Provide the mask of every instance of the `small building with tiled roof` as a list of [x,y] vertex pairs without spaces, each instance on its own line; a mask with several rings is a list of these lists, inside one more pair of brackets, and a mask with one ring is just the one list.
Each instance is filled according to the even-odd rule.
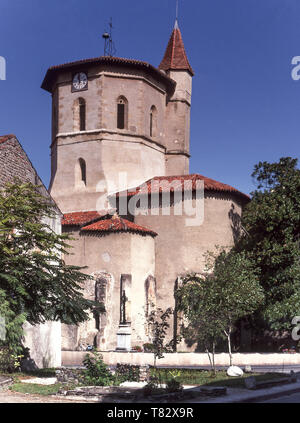
[[[71,328],[63,324],[62,337],[62,349],[68,351],[85,349],[89,345],[96,343],[101,350],[114,350],[118,347],[126,349],[129,341],[118,344],[118,337],[132,338],[134,343],[145,339],[145,282],[153,292],[155,285],[155,239],[157,235],[153,230],[126,219],[115,214],[101,213],[96,217],[94,212],[84,212],[81,216],[77,212],[64,215],[62,222],[63,232],[72,233],[73,239],[70,243],[72,247],[72,254],[66,258],[69,265],[85,266],[94,279],[85,283],[85,294],[88,298],[104,302],[106,310],[106,315],[100,315],[96,325],[92,314],[90,321]],[[126,307],[121,311],[122,296],[126,292]]]
[[63,227],[83,227],[87,225],[91,224],[99,220],[105,218],[103,217],[111,216],[111,213],[114,213],[114,210],[105,210],[101,211],[88,211],[68,213],[64,214],[61,223]]
[[127,233],[125,232],[136,233],[142,235],[149,235],[153,237],[157,236],[157,233],[145,227],[138,225],[135,223],[127,220],[118,216],[108,219],[104,219],[99,221],[99,220],[95,222],[82,227],[81,231],[94,233],[98,233],[103,235],[111,233]]
[[[141,346],[150,341],[147,329],[147,320],[152,307],[166,308],[174,305],[174,290],[182,276],[189,272],[203,273],[205,265],[204,252],[213,251],[216,245],[231,246],[240,235],[240,219],[243,207],[249,201],[249,197],[230,185],[199,174],[190,174],[189,166],[190,152],[190,116],[193,70],[188,58],[177,19],[160,64],[156,67],[144,61],[108,56],[80,60],[49,67],[41,87],[52,94],[51,182],[49,191],[63,212],[62,231],[73,234],[73,253],[65,258],[68,264],[84,266],[93,279],[85,285],[86,297],[104,302],[107,312],[99,316],[91,315],[90,321],[75,327],[62,326],[62,349],[70,351],[83,350],[93,345],[102,350],[131,350],[131,346]],[[185,351],[190,349],[183,341],[178,348]],[[176,321],[170,327],[176,331]]]

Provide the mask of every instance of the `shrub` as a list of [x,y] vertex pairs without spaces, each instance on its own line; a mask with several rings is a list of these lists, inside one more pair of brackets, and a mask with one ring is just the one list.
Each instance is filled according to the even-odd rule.
[[20,367],[20,362],[23,356],[24,355],[19,355],[12,353],[10,349],[7,347],[2,347],[0,350],[0,371],[6,373],[6,372],[11,373],[19,369]]
[[143,343],[144,352],[149,353],[153,353],[153,352],[155,348],[153,344],[151,343],[145,343],[144,345]]
[[132,349],[133,351],[142,352],[143,350],[141,346],[134,346]]
[[155,376],[151,376],[148,383],[147,384],[143,389],[143,392],[144,396],[148,396],[157,394],[161,394],[165,392],[164,389],[160,388],[160,384],[159,379]]
[[84,377],[84,383],[88,385],[99,386],[107,386],[115,384],[115,377],[110,371],[107,365],[103,361],[103,356],[99,353],[97,351],[93,351],[92,354],[87,354],[84,359],[83,363],[86,368],[84,372],[83,379]]
[[181,392],[183,389],[183,388],[180,382],[175,379],[176,378],[170,378],[166,383],[166,391],[169,393],[177,392]]
[[140,366],[137,366],[125,364],[117,364],[116,369],[115,376],[120,383],[127,381],[134,381],[138,382],[140,379]]
[[181,371],[176,369],[168,371],[168,375],[170,376],[172,376],[168,378],[166,382],[166,391],[170,393],[176,392],[180,392],[183,390],[183,386],[181,384],[177,379],[178,378],[181,376]]

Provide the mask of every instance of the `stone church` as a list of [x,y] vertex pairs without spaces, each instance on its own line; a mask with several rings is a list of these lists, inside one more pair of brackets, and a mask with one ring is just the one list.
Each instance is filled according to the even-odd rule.
[[[85,297],[103,301],[107,312],[77,326],[62,325],[62,349],[66,351],[84,350],[92,345],[102,351],[129,350],[150,341],[148,332],[147,317],[153,307],[175,307],[174,291],[182,276],[189,272],[203,272],[205,264],[203,254],[220,246],[231,246],[238,235],[241,210],[250,198],[235,188],[202,175],[189,173],[190,145],[190,115],[193,71],[187,56],[177,20],[161,62],[158,68],[144,61],[108,56],[92,58],[50,67],[41,86],[52,95],[51,178],[50,193],[63,214],[62,231],[73,235],[72,254],[65,257],[67,263],[86,267],[85,271],[94,277],[85,287]],[[175,315],[170,327],[175,333],[178,329]],[[183,351],[189,351],[183,342],[178,348]],[[196,217],[191,217],[191,210],[196,212]]]

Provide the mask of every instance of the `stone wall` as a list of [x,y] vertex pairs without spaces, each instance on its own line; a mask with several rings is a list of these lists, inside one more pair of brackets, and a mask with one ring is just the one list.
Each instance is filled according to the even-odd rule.
[[[239,366],[265,366],[280,365],[284,370],[284,366],[295,365],[300,365],[300,353],[289,354],[277,353],[233,353],[233,364]],[[165,353],[163,359],[157,360],[157,366],[196,367],[200,368],[210,366],[208,355],[204,353]],[[153,354],[147,353],[133,353],[111,352],[101,352],[104,362],[109,365],[123,364],[140,365],[147,365],[154,366]],[[63,351],[62,354],[62,362],[64,366],[77,365],[81,365],[86,352]],[[227,353],[217,353],[215,356],[215,365],[220,366],[229,367],[229,357]]]
[[[142,139],[136,134],[126,130],[121,134],[115,130],[110,131],[102,129],[88,132],[60,135],[57,140],[57,146],[53,145],[52,150],[52,163],[51,194],[63,212],[99,210],[103,209],[107,192],[115,192],[130,186],[135,186],[156,175],[165,175],[165,162],[164,147],[157,145],[153,145],[148,138]],[[76,167],[80,158],[86,161],[86,186],[77,186],[75,177]]]
[[[56,372],[57,382],[66,384],[71,383],[78,384],[79,382],[83,380],[83,375],[84,367],[77,368],[69,367],[61,367],[57,369],[56,368]],[[148,380],[150,375],[149,369],[149,365],[142,365],[139,369],[139,381],[144,382]],[[108,367],[113,374],[114,373],[117,366],[113,365]]]
[[98,323],[93,315],[90,320],[77,326],[69,326],[63,325],[62,334],[62,348],[74,350],[84,349],[96,341],[98,348],[102,350],[115,350],[117,346],[117,336],[120,320],[120,283],[123,275],[131,275],[131,288],[125,293],[128,298],[127,305],[127,313],[130,313],[131,331],[131,346],[141,345],[148,341],[145,333],[146,291],[146,281],[149,276],[154,277],[155,271],[155,259],[154,240],[150,235],[144,236],[128,232],[104,234],[82,234],[78,231],[73,233],[75,239],[71,242],[73,254],[65,257],[66,263],[70,265],[87,266],[85,272],[91,274],[95,279],[86,283],[85,290],[85,296],[90,299],[95,299],[98,291],[99,300],[104,300],[106,313],[101,315]]
[[[88,71],[89,82],[88,89],[80,92],[72,92],[71,88],[72,80],[72,72],[62,72],[59,76],[53,92],[53,110],[58,107],[58,113],[53,113],[53,118],[58,120],[53,126],[57,131],[53,130],[52,151],[52,164],[51,193],[64,213],[73,211],[96,210],[99,196],[98,192],[116,191],[125,188],[119,185],[119,173],[126,175],[125,186],[137,185],[154,176],[165,174],[165,152],[166,148],[165,119],[165,113],[167,97],[166,88],[161,81],[153,79],[147,72],[115,66],[106,67],[100,66],[92,66]],[[128,124],[126,129],[117,129],[117,101],[120,96],[125,97],[128,103]],[[86,103],[86,130],[81,132],[77,130],[79,125],[75,122],[74,127],[74,108],[80,96]],[[87,168],[87,183],[84,189],[78,190],[75,185],[75,167],[79,158],[84,158]],[[150,110],[153,105],[157,111],[157,128],[154,136],[150,137]],[[99,189],[99,181],[105,186],[105,190]],[[181,133],[186,132],[183,127]]]
[[29,348],[30,360],[28,360],[28,365],[24,364],[28,370],[36,368],[49,368],[61,366],[61,322],[47,322],[44,324],[33,326],[28,323],[26,323],[24,327],[25,337],[24,346]]
[[[186,220],[190,218],[184,211],[184,207],[182,202],[183,215],[175,215],[174,206],[170,207],[170,215],[163,215],[167,210],[153,208],[148,210],[148,214],[135,216],[135,223],[146,227],[156,232],[158,235],[155,239],[155,276],[157,283],[157,305],[163,309],[170,307],[175,307],[174,289],[178,279],[189,273],[202,273],[205,268],[205,252],[210,251],[216,251],[216,246],[229,247],[234,244],[235,233],[238,229],[238,223],[233,219],[232,214],[237,220],[241,215],[242,206],[238,198],[229,194],[213,193],[206,193],[204,200],[204,220],[195,226],[189,226]],[[188,351],[194,349],[183,341],[178,347],[178,351]],[[170,333],[177,330],[175,325],[170,320]],[[195,207],[195,199],[192,206]]]
[[169,72],[169,76],[177,82],[175,93],[169,101],[165,110],[165,123],[166,145],[167,149],[166,156],[166,175],[180,175],[189,174],[190,131],[190,113],[192,89],[192,76],[188,73],[190,72],[173,70]]

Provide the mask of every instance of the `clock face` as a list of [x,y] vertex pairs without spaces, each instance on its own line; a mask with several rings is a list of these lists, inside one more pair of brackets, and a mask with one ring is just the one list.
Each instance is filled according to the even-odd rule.
[[87,76],[85,73],[81,72],[74,74],[72,86],[75,91],[83,90],[83,89],[87,88],[88,80]]

